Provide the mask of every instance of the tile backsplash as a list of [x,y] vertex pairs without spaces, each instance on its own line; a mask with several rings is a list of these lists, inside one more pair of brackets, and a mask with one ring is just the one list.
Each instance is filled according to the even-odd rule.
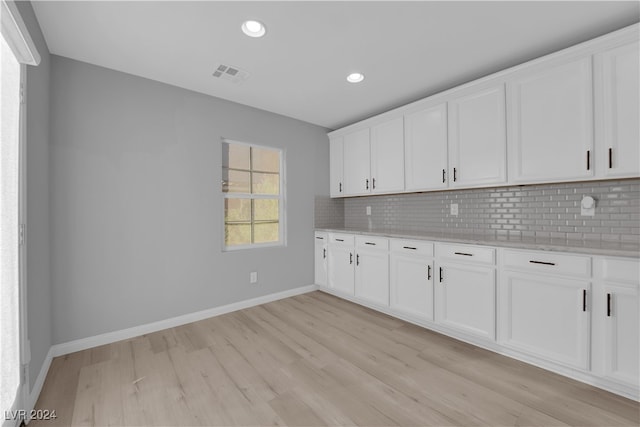
[[[640,243],[640,179],[502,187],[349,198],[340,200],[316,197],[316,227],[323,228],[342,227],[361,229],[388,229],[410,232],[414,230],[448,232],[454,233],[495,234],[529,237],[543,237],[627,242]],[[592,196],[596,201],[595,216],[582,216],[580,206],[582,196]],[[458,216],[450,215],[450,207],[452,203],[458,204]],[[366,216],[366,206],[371,206],[372,216]]]

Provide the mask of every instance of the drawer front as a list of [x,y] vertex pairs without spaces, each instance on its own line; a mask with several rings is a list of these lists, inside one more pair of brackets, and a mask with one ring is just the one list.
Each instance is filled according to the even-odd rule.
[[401,253],[421,255],[429,257],[433,257],[434,253],[434,244],[430,242],[411,240],[392,239],[390,242],[391,251]]
[[605,258],[603,257],[597,259],[596,276],[608,281],[614,281],[634,283],[638,283],[640,280],[640,260],[628,259]]
[[389,247],[389,238],[370,236],[356,236],[355,241],[356,247],[360,249],[379,250],[383,250],[388,251]]
[[439,259],[457,262],[487,264],[495,264],[495,249],[493,248],[473,246],[469,245],[451,244],[440,243],[436,245],[436,253]]
[[504,250],[503,255],[503,263],[505,268],[524,270],[535,272],[557,274],[579,277],[591,277],[591,257],[587,256],[574,255],[553,253],[545,251],[532,251]]
[[326,243],[328,240],[328,233],[326,232],[315,232],[314,234],[315,240],[319,241],[317,240],[323,241]]
[[331,244],[338,245],[353,246],[355,241],[355,239],[353,235],[337,233],[330,233],[329,236],[329,241]]

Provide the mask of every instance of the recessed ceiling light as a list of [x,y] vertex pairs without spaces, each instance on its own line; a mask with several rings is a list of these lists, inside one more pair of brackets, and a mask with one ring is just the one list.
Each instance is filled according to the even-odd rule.
[[364,79],[364,74],[356,72],[357,73],[352,73],[347,76],[347,81],[351,83],[358,83],[363,81]]
[[250,37],[261,37],[265,35],[266,31],[265,25],[258,21],[254,20],[248,20],[243,23],[241,27],[243,32]]

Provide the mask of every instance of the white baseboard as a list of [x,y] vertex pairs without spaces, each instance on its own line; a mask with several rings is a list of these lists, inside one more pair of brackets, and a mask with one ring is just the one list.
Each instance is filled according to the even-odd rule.
[[53,357],[55,357],[103,345],[178,326],[247,308],[314,291],[318,289],[318,285],[308,285],[284,291],[221,306],[142,325],[85,338],[71,341],[64,343],[53,345],[51,350]]
[[[28,399],[26,403],[26,410],[28,414],[34,409],[38,399],[41,392],[53,358],[53,348],[51,347],[48,352],[42,365],[33,387],[29,394]],[[28,416],[25,420],[25,424],[29,423],[30,419]]]

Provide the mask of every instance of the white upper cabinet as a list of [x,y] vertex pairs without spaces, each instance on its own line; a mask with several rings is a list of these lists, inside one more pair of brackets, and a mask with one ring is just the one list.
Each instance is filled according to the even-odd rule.
[[370,132],[369,127],[361,130],[344,135],[344,188],[347,196],[370,194],[371,191],[370,175]]
[[640,92],[639,82],[640,70],[640,44],[636,41],[598,54],[594,56],[596,115],[596,148],[598,157],[596,167],[597,177],[635,177],[640,175],[640,129],[638,121],[640,114],[639,102]]
[[593,127],[592,78],[592,60],[589,56],[567,62],[553,65],[545,64],[532,70],[526,70],[516,76],[508,83],[510,160],[510,183],[533,183],[578,180],[592,177],[594,174]]
[[465,95],[449,100],[449,172],[450,176],[449,183],[450,187],[472,187],[506,183],[506,145],[505,92],[503,83],[489,87],[476,88],[466,91]]
[[442,189],[447,187],[447,108],[446,103],[441,103],[430,108],[404,115],[405,157],[405,190],[410,191],[416,191]]
[[344,166],[343,137],[330,138],[330,197],[344,197],[344,181],[343,177],[344,171]]
[[371,127],[371,186],[372,193],[381,193],[398,192],[403,191],[405,187],[404,178],[404,129],[403,118],[401,117]]

